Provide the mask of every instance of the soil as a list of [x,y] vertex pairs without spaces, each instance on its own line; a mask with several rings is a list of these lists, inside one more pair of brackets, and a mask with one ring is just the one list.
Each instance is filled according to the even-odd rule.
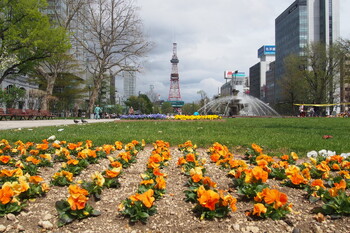
[[[176,166],[177,159],[183,154],[175,148],[171,148],[172,158],[169,162],[169,166],[161,170],[168,175],[166,180],[167,184],[166,193],[162,199],[155,202],[157,213],[149,218],[146,224],[140,223],[130,224],[128,219],[118,213],[117,207],[123,200],[134,194],[141,180],[140,175],[144,169],[152,149],[147,147],[137,155],[137,162],[123,172],[119,179],[121,187],[117,189],[104,189],[101,196],[101,200],[96,202],[90,199],[90,204],[97,210],[101,212],[100,216],[75,221],[62,227],[57,228],[57,212],[55,208],[55,201],[68,198],[67,187],[52,186],[46,196],[30,201],[27,207],[15,216],[10,214],[0,218],[0,232],[82,232],[86,233],[93,232],[129,232],[133,233],[142,232],[268,232],[350,232],[350,217],[345,217],[338,219],[333,219],[326,217],[324,221],[318,222],[311,210],[321,204],[319,203],[311,204],[305,197],[305,191],[281,186],[278,181],[272,180],[268,181],[271,187],[276,187],[288,195],[289,202],[293,203],[293,213],[289,214],[285,219],[276,221],[269,219],[256,220],[246,216],[245,212],[252,210],[253,202],[245,202],[238,199],[236,212],[231,212],[227,218],[211,220],[200,220],[192,213],[193,204],[184,201],[185,184],[188,178],[181,173],[181,169]],[[204,149],[198,149],[200,156],[208,161],[206,165],[207,173],[218,185],[219,189],[229,190],[232,195],[238,198],[236,191],[232,186],[232,180],[226,176],[227,171],[219,169],[215,164],[209,162],[209,158]],[[103,159],[99,164],[92,164],[80,174],[74,181],[81,179],[90,180],[90,175],[95,171],[102,171],[106,169],[109,163],[107,159]],[[59,170],[61,163],[56,163],[53,168],[47,167],[41,168],[40,174],[48,184],[52,175]],[[52,224],[46,229],[41,226],[42,220]]]

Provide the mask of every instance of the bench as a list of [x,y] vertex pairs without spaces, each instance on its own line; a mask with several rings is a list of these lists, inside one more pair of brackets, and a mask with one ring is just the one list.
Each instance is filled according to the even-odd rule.
[[11,115],[6,113],[1,107],[0,110],[0,120],[2,120],[4,118],[6,121],[8,116],[9,118]]
[[8,108],[8,112],[10,115],[10,120],[15,119],[19,119],[19,120],[28,118],[28,114],[24,112],[20,109]]
[[37,110],[30,109],[26,109],[25,111],[28,116],[28,120],[31,119],[35,120],[36,119],[42,119],[42,117],[39,111]]
[[47,110],[42,110],[41,109],[40,114],[43,120],[44,119],[52,119],[56,117],[56,116],[52,114]]

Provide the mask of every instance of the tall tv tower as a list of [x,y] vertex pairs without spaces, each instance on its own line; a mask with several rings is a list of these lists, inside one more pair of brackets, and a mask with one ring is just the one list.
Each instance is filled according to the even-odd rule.
[[170,88],[169,92],[168,101],[181,101],[181,97],[180,90],[179,81],[178,66],[179,60],[177,57],[177,43],[173,43],[173,53],[172,58],[170,61],[172,65],[172,71],[170,77]]

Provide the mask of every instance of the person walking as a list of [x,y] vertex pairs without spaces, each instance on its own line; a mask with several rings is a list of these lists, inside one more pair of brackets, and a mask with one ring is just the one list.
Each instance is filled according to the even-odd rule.
[[95,110],[94,108],[94,113],[95,119],[100,119],[100,115],[101,109],[98,104],[97,106],[96,104]]

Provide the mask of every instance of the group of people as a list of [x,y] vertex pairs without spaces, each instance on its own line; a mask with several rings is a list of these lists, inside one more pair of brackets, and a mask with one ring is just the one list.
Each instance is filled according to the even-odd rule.
[[319,108],[319,107],[315,106],[317,107],[311,106],[310,108],[306,109],[305,109],[304,105],[300,105],[299,110],[299,117],[316,117],[324,114],[326,113],[321,112]]

